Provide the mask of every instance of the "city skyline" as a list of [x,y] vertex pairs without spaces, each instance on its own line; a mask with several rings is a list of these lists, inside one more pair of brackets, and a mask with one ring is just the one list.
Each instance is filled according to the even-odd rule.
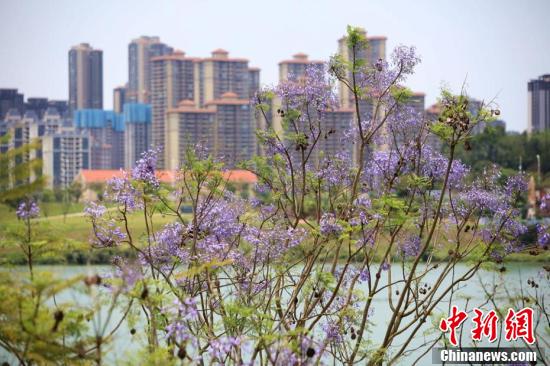
[[[391,13],[378,2],[349,1],[341,3],[304,1],[279,8],[291,10],[266,16],[249,1],[238,2],[241,12],[232,12],[228,19],[227,4],[209,0],[201,3],[167,2],[161,7],[151,7],[152,3],[143,1],[110,3],[103,1],[93,3],[60,1],[53,4],[28,1],[18,3],[1,3],[0,8],[4,14],[10,14],[0,35],[6,57],[0,58],[0,68],[10,71],[0,73],[0,88],[16,88],[27,97],[46,97],[52,99],[68,99],[67,53],[71,46],[86,42],[103,52],[103,106],[111,110],[113,89],[128,82],[128,46],[132,40],[144,35],[159,37],[162,42],[193,57],[207,57],[215,48],[224,48],[232,54],[249,58],[251,67],[261,67],[261,84],[274,84],[278,79],[278,63],[299,52],[307,53],[311,59],[325,60],[337,51],[337,40],[344,34],[347,23],[364,27],[370,35],[383,35],[387,37],[387,53],[389,57],[394,46],[401,43],[416,46],[423,60],[416,73],[407,84],[412,90],[426,93],[426,107],[434,102],[442,84],[458,92],[465,81],[471,97],[488,100],[495,99],[510,130],[522,131],[527,129],[527,82],[547,72],[550,65],[550,32],[545,31],[544,17],[550,10],[550,2],[531,1],[528,8],[518,3],[489,1],[478,4],[472,1],[451,4],[445,3],[436,8],[431,4],[416,2],[412,4],[396,1]],[[38,20],[48,25],[47,32],[37,36],[30,23]],[[355,11],[327,11],[331,8]],[[520,44],[523,52],[514,52]]]

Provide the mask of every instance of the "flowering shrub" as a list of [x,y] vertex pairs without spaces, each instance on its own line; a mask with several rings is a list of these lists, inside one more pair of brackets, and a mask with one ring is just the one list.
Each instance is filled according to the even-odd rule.
[[[427,121],[410,106],[410,92],[402,86],[419,61],[414,48],[399,46],[388,63],[380,59],[373,66],[353,57],[351,63],[337,56],[330,61],[327,72],[309,68],[303,78],[295,78],[257,94],[257,110],[266,117],[267,128],[257,132],[265,154],[241,165],[256,174],[259,180],[255,197],[246,200],[231,192],[222,177],[223,165],[201,150],[188,149],[174,186],[162,186],[155,173],[158,149],[144,153],[130,174],[109,181],[106,197],[112,209],[92,202],[85,210],[92,227],[91,245],[96,248],[130,246],[136,258],[113,260],[114,276],[101,282],[102,289],[128,308],[120,321],[134,313],[143,320],[136,325],[146,334],[145,358],[159,363],[214,364],[371,364],[394,363],[406,357],[414,339],[428,330],[440,303],[449,299],[460,284],[472,278],[482,265],[501,262],[506,255],[527,249],[520,237],[527,230],[520,221],[517,198],[526,189],[523,176],[504,178],[496,167],[488,167],[483,175],[472,176],[468,167],[455,159],[455,147],[467,142],[473,127],[492,118],[491,108],[470,109],[468,96],[443,92],[441,99],[442,112],[437,121]],[[326,131],[325,115],[336,107],[335,82],[341,83],[353,96],[354,117],[346,131]],[[375,299],[386,301],[390,310],[382,333],[370,334]],[[348,45],[353,56],[368,45],[355,28],[348,29]],[[272,127],[268,112],[275,107],[282,122],[283,133]],[[445,145],[447,153],[440,153],[425,141],[434,135]],[[337,139],[343,150],[338,152],[325,151],[324,140]],[[142,217],[145,234],[133,229],[129,217]],[[432,334],[418,348],[428,349],[442,338]],[[99,338],[92,350],[101,361],[100,345],[108,339]],[[158,216],[170,217],[169,224],[157,225]],[[466,270],[455,274],[456,264],[466,264]],[[101,285],[96,278],[86,279],[89,286]],[[541,229],[540,240],[548,242],[547,233]],[[429,284],[423,281],[428,274],[436,279]],[[399,272],[393,273],[391,264],[399,264]],[[191,207],[191,214],[184,213],[183,206]]]

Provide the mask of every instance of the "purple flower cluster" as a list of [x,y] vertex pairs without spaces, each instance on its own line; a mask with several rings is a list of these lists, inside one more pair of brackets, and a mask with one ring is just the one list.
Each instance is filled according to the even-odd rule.
[[161,148],[156,148],[142,153],[141,158],[137,161],[135,166],[132,171],[132,178],[142,182],[148,184],[154,188],[157,188],[161,185],[156,175],[155,171],[157,163],[157,157],[161,152]]
[[417,56],[415,47],[409,47],[402,45],[398,45],[394,50],[391,56],[392,63],[397,67],[401,69],[402,74],[407,75],[412,74],[417,64],[420,63],[420,58]]
[[108,181],[107,185],[106,198],[107,198],[123,206],[129,212],[143,208],[142,196],[140,192],[132,186],[132,184],[128,177],[126,172],[124,172],[123,177],[115,177]]
[[324,332],[324,336],[327,342],[332,343],[339,343],[343,341],[342,333],[339,326],[338,326],[337,322],[329,320],[324,324],[323,324],[322,328]]
[[231,351],[236,348],[240,346],[241,342],[239,338],[235,337],[226,336],[222,336],[212,340],[209,343],[210,346],[208,351],[213,360],[216,360],[221,363],[224,363],[226,358]]
[[405,257],[414,257],[418,256],[419,252],[420,252],[421,240],[418,236],[414,236],[407,238],[402,244],[400,248],[402,253]]
[[16,214],[19,219],[24,220],[35,218],[39,216],[40,212],[39,206],[38,205],[35,201],[31,200],[25,200],[27,201],[22,201],[18,206],[16,210]]
[[321,217],[320,224],[320,230],[321,234],[326,236],[333,235],[339,235],[343,230],[342,226],[338,223],[336,218],[334,214],[330,213],[326,213]]
[[546,248],[549,246],[550,242],[550,231],[548,227],[544,225],[540,224],[538,225],[537,226],[537,241],[540,247]]
[[101,225],[96,225],[94,228],[94,234],[90,240],[92,245],[98,247],[113,247],[119,244],[127,238],[125,233],[111,220],[105,222]]
[[98,204],[94,202],[90,202],[85,208],[84,211],[86,215],[92,219],[98,219],[102,217],[106,212],[107,211],[106,207],[102,205],[98,205]]
[[186,233],[188,229],[178,222],[165,224],[164,228],[155,235],[156,241],[152,247],[150,253],[147,252],[143,253],[141,259],[144,264],[151,263],[155,265],[156,267],[164,270],[168,269],[175,264],[187,262],[189,258],[189,251],[184,248],[185,242],[185,238],[184,233]]
[[543,211],[550,209],[550,194],[547,194],[541,198],[540,205],[540,210]]
[[317,178],[325,182],[329,188],[330,187],[345,185],[349,184],[351,180],[351,158],[349,153],[339,153],[334,156],[325,157],[322,162],[320,168],[317,173]]
[[182,301],[178,299],[174,300],[172,304],[164,308],[163,312],[167,317],[170,323],[166,328],[166,337],[174,340],[179,343],[183,343],[194,339],[194,338],[189,328],[189,322],[197,319],[198,315],[197,305],[193,298],[187,298]]
[[292,109],[305,111],[312,107],[311,112],[321,113],[327,110],[332,109],[337,106],[337,101],[331,85],[328,82],[324,68],[320,68],[310,66],[306,68],[304,77],[299,79],[292,77],[287,81],[281,83],[275,88],[275,92],[281,99],[283,106]]
[[527,191],[528,185],[526,178],[523,175],[519,174],[518,175],[512,176],[508,179],[505,185],[505,192],[508,197],[514,197],[514,195],[523,193]]
[[128,238],[116,224],[114,220],[105,217],[106,208],[91,201],[84,210],[86,215],[90,218],[93,228],[93,234],[90,239],[91,245],[98,247],[112,247],[116,246]]

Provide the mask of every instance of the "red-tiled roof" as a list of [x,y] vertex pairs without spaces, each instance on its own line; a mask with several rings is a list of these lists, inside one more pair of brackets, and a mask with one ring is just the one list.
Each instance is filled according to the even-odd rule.
[[252,184],[257,182],[257,176],[253,173],[249,171],[245,170],[229,170],[222,173],[223,178],[229,182],[240,183],[247,183]]
[[[82,179],[84,184],[97,183],[105,183],[109,180],[116,177],[123,177],[124,171],[122,170],[81,170],[78,176]],[[252,184],[257,182],[257,176],[251,172],[244,170],[236,170],[230,170],[222,172],[223,179],[233,183],[248,183]],[[176,179],[177,172],[169,170],[161,170],[156,172],[156,175],[159,180],[164,183],[173,183]]]
[[[121,170],[81,170],[79,175],[82,179],[84,183],[102,183],[106,182],[111,179],[117,177],[123,177],[125,171]],[[157,178],[162,182],[166,183],[170,183],[175,180],[175,176],[174,172],[170,171],[157,171],[156,174]]]

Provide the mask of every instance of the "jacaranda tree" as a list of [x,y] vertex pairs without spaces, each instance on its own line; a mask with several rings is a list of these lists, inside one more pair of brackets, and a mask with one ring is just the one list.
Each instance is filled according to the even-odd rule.
[[[113,208],[107,209],[104,203],[92,203],[85,209],[92,226],[92,248],[130,247],[136,259],[115,258],[112,276],[89,275],[84,280],[85,291],[101,293],[109,318],[81,335],[93,333],[92,339],[79,340],[78,308],[70,308],[73,327],[65,328],[62,307],[50,317],[46,333],[55,325],[58,336],[49,338],[74,362],[103,362],[108,343],[121,332],[120,323],[129,322],[132,334],[145,336],[135,359],[144,364],[304,365],[309,364],[412,364],[434,345],[446,343],[443,333],[433,331],[455,292],[484,266],[500,266],[506,255],[525,250],[538,251],[542,248],[519,240],[526,229],[521,223],[516,202],[526,188],[522,175],[503,180],[497,167],[488,166],[483,174],[471,175],[469,168],[454,158],[457,147],[467,142],[473,126],[491,119],[496,108],[488,104],[472,112],[467,95],[443,92],[440,101],[443,110],[437,121],[428,121],[409,104],[411,94],[403,85],[419,61],[414,48],[398,46],[389,60],[368,64],[355,56],[369,44],[355,28],[349,28],[347,39],[352,62],[335,55],[324,71],[309,69],[305,76],[259,92],[256,97],[258,114],[266,116],[266,129],[257,132],[265,154],[240,165],[258,175],[254,198],[244,199],[230,192],[223,178],[223,164],[199,145],[188,149],[175,185],[163,186],[155,172],[158,149],[144,153],[132,171],[110,181],[104,198]],[[336,107],[335,82],[343,84],[353,98],[354,119],[345,131],[326,130],[325,115]],[[22,362],[27,362],[24,338],[17,338],[9,346]],[[335,138],[343,149],[334,155],[323,151],[324,140]],[[144,222],[146,234],[134,230],[129,218],[139,216]],[[388,315],[373,333],[373,313],[382,310]],[[445,156],[426,142],[438,138],[449,153]],[[276,107],[283,129],[272,128],[271,109]],[[161,215],[174,219],[162,227],[155,220]],[[93,307],[82,316],[93,317],[100,309]],[[540,238],[547,234],[546,228],[540,228]],[[191,207],[190,214],[184,213],[183,207]],[[540,306],[537,317],[546,312]]]

